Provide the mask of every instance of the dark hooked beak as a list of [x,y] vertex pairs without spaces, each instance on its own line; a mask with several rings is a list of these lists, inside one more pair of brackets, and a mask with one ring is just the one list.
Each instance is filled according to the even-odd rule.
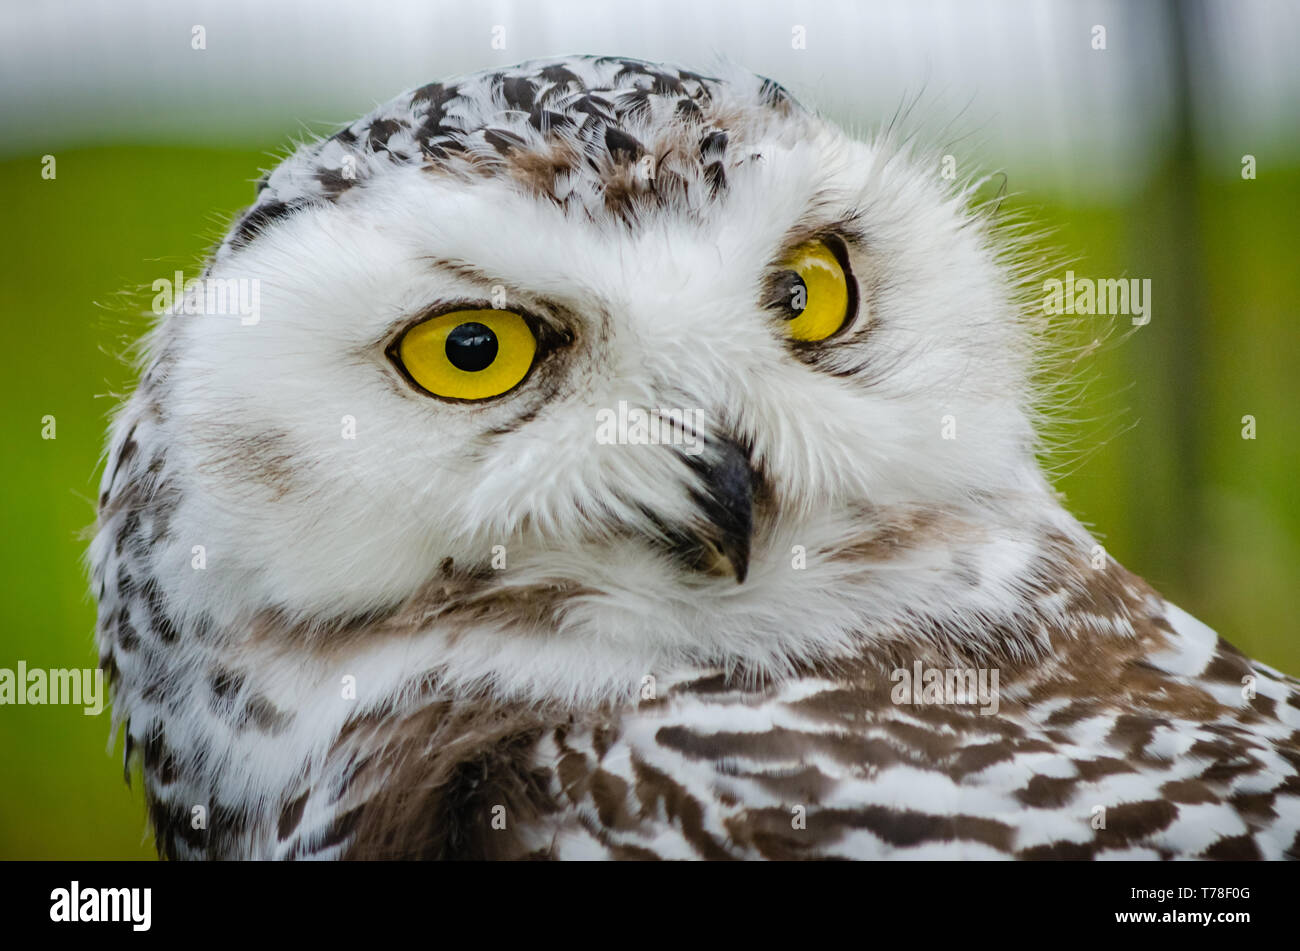
[[705,442],[704,453],[689,460],[700,481],[691,494],[699,506],[700,522],[685,529],[671,532],[672,551],[690,568],[718,576],[730,576],[743,583],[747,574],[753,525],[753,506],[757,477],[747,448],[731,438],[716,436]]

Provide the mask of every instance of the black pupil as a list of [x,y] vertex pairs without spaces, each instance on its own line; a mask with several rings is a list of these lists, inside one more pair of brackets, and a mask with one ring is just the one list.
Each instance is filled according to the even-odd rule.
[[498,354],[498,341],[492,330],[483,324],[475,322],[469,322],[457,326],[447,335],[445,349],[448,360],[461,371],[472,372],[481,371],[492,364]]
[[788,270],[777,274],[772,285],[768,303],[780,312],[787,319],[798,317],[807,307],[808,290],[805,283],[796,271]]

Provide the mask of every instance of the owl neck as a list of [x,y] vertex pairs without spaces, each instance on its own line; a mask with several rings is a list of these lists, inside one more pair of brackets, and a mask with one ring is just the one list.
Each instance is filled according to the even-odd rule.
[[[744,585],[683,576],[635,540],[557,555],[543,548],[519,551],[506,572],[488,573],[443,564],[427,584],[391,609],[340,618],[303,618],[265,607],[231,624],[214,626],[168,610],[166,597],[150,600],[170,632],[151,667],[117,677],[116,701],[134,746],[142,751],[154,820],[176,854],[276,854],[280,819],[308,779],[314,788],[346,784],[349,767],[337,749],[360,726],[400,722],[435,704],[470,704],[477,710],[597,709],[637,702],[656,686],[716,669],[754,680],[777,680],[861,658],[887,665],[923,658],[986,666],[1048,656],[1064,638],[1129,636],[1139,588],[1052,499],[1045,495],[946,508],[913,504],[861,507],[764,525]],[[191,829],[195,806],[225,818],[220,831]],[[147,590],[166,591],[160,576]]]

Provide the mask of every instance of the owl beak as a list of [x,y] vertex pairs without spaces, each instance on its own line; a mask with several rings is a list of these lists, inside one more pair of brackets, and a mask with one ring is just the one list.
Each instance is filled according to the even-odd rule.
[[734,577],[737,583],[743,583],[747,575],[753,526],[754,491],[757,481],[748,449],[730,437],[716,437],[708,441],[706,452],[690,462],[700,478],[700,485],[691,492],[703,518],[703,523],[679,539],[674,549],[695,569],[717,577]]

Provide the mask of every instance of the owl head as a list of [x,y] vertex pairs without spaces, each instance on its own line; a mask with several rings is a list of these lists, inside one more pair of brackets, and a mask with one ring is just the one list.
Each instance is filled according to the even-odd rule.
[[[438,668],[452,679],[568,698],[634,688],[644,673],[683,656],[775,669],[836,648],[858,632],[957,597],[998,600],[996,558],[974,569],[953,555],[953,534],[1017,562],[1024,499],[1045,498],[1026,395],[1034,342],[1017,299],[1017,282],[986,219],[940,173],[940,162],[890,140],[858,141],[798,104],[776,83],[728,68],[712,75],[625,59],[569,57],[487,72],[406,92],[328,139],[303,146],[270,173],[188,294],[243,302],[222,312],[177,305],[156,329],[143,382],[117,423],[105,481],[105,504],[143,520],[151,541],[142,557],[167,616],[233,644],[399,654],[408,672]],[[96,541],[99,562],[112,560],[112,532]]]

